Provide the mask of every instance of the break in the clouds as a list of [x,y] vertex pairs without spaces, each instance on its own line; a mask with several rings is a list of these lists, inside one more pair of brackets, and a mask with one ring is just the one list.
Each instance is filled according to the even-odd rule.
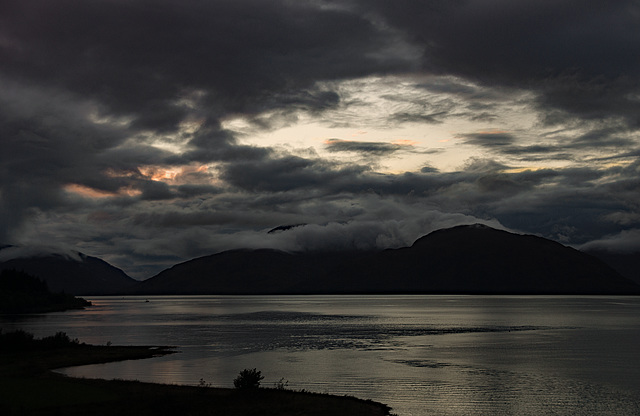
[[[237,247],[270,247],[288,250],[385,248],[411,244],[418,237],[437,228],[473,222],[541,235],[570,244],[636,250],[640,225],[640,34],[640,7],[636,1],[416,1],[238,1],[0,0],[0,243],[72,248],[106,259],[136,277],[146,277],[177,261]],[[306,224],[275,233],[268,230],[289,224]]]

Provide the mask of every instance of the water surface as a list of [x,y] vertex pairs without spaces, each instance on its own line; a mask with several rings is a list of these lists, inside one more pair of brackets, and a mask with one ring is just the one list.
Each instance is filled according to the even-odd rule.
[[258,368],[265,376],[264,387],[286,382],[289,388],[355,396],[388,403],[399,416],[424,415],[591,415],[595,414],[640,415],[640,298],[633,297],[429,296],[178,296],[170,297],[89,297],[94,306],[85,310],[39,315],[18,319],[0,318],[3,329],[21,328],[43,337],[62,330],[72,337],[91,344],[175,345],[181,353],[158,358],[79,367],[63,370],[68,375],[197,385],[201,380],[219,387],[231,387],[233,378],[244,368]]

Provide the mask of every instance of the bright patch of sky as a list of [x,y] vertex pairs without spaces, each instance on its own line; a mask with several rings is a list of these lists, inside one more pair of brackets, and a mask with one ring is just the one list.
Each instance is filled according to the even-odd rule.
[[[445,172],[458,170],[469,158],[490,156],[487,150],[464,140],[465,135],[503,133],[517,137],[519,144],[543,143],[545,131],[533,106],[531,93],[525,91],[492,89],[475,85],[463,80],[448,76],[390,76],[345,81],[331,86],[338,90],[342,104],[319,115],[299,112],[293,116],[282,117],[277,113],[265,114],[255,117],[234,117],[223,122],[223,127],[237,134],[242,144],[285,149],[291,153],[308,155],[310,151],[321,157],[348,163],[367,161],[372,156],[355,152],[332,152],[326,149],[327,140],[397,144],[399,149],[378,162],[376,170],[386,173],[397,173],[419,170],[426,166]],[[542,167],[565,166],[566,162],[555,160],[542,160],[535,163],[511,161],[521,169],[534,169]]]
[[[266,247],[294,250],[345,247],[400,247],[437,228],[479,222],[556,239],[575,246],[587,243],[634,247],[640,228],[640,59],[640,8],[637,1],[534,1],[470,0],[465,2],[398,0],[203,1],[193,0],[68,2],[33,0],[3,3],[0,28],[0,244],[43,244],[78,248],[145,278],[174,262],[233,248]],[[277,235],[266,233],[275,226],[308,223]]]

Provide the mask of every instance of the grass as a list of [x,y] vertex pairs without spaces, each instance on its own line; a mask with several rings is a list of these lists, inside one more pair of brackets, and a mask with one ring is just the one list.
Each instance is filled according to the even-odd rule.
[[133,359],[141,359],[174,352],[171,348],[103,346],[86,345],[75,342],[53,348],[36,348],[4,351],[0,351],[0,415],[66,415],[126,416],[213,415],[237,416],[244,415],[291,415],[380,416],[389,415],[389,408],[382,404],[350,397],[300,392],[282,389],[226,389],[197,386],[185,386],[145,383],[136,381],[85,379],[68,377],[49,371],[61,367]]

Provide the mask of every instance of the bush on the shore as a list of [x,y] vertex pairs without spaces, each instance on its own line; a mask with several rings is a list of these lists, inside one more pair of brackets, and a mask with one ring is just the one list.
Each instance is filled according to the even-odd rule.
[[234,381],[234,386],[238,389],[256,389],[260,387],[260,381],[265,377],[261,375],[261,371],[255,369],[245,369],[241,371]]

